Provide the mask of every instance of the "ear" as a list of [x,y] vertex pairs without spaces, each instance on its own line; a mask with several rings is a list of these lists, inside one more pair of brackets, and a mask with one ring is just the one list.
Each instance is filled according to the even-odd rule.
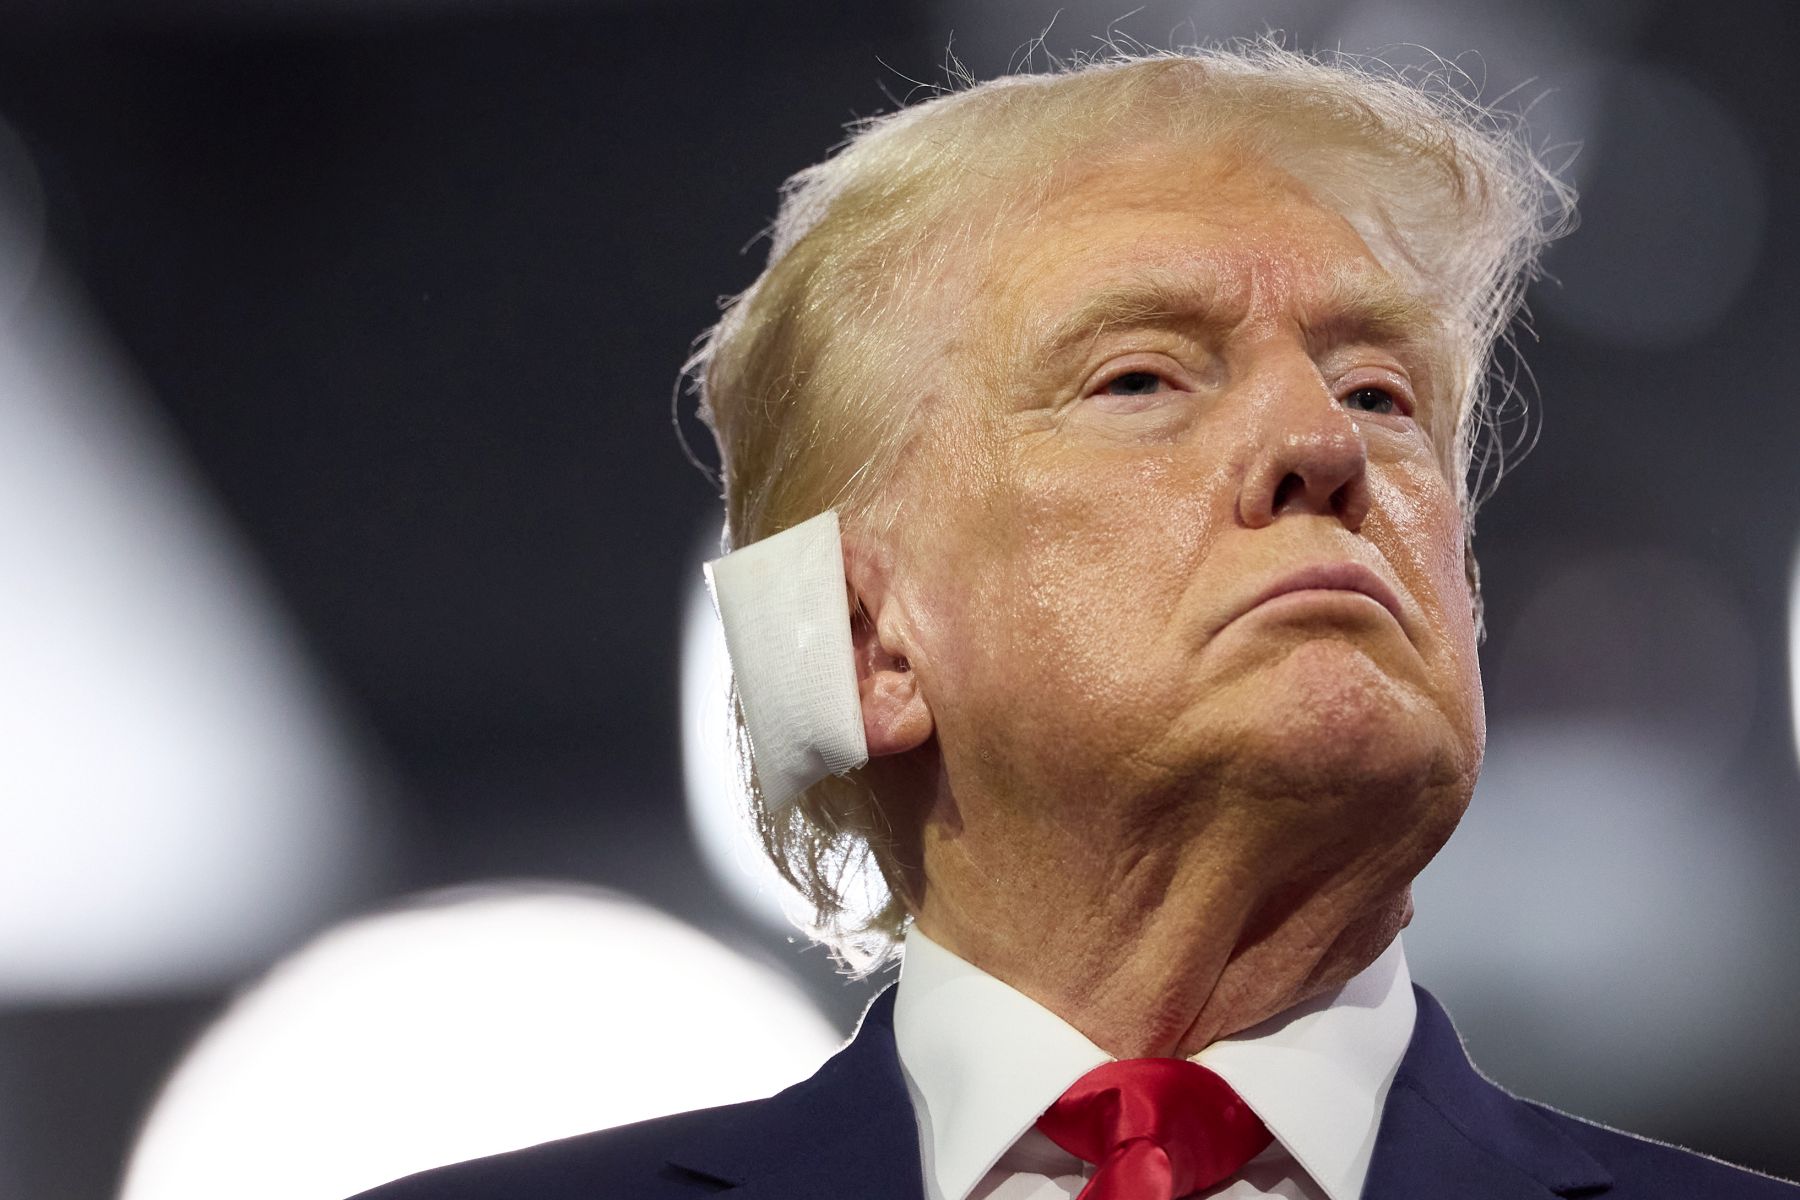
[[892,585],[891,558],[869,544],[845,540],[844,552],[852,637],[865,737],[871,758],[904,753],[922,746],[933,734],[935,724],[913,668],[910,623]]

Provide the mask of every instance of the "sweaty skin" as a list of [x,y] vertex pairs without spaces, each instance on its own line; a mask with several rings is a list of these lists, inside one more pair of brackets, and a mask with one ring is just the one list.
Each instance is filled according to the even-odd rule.
[[[1350,978],[1385,947],[1410,916],[1410,882],[1449,836],[1467,803],[1482,756],[1484,720],[1460,509],[1445,465],[1456,397],[1437,394],[1442,349],[1430,309],[1388,275],[1350,225],[1283,172],[1252,162],[1150,153],[1078,177],[1032,221],[998,233],[920,378],[921,432],[902,478],[908,513],[889,540],[848,552],[870,750],[915,782],[918,864],[910,885],[921,930],[1039,1001],[1118,1057],[1190,1053]],[[1258,604],[1271,585],[1311,566],[1325,582]]]

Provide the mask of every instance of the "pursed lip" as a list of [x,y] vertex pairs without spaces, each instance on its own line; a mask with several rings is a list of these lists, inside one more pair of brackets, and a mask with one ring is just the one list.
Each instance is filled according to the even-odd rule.
[[1351,561],[1337,561],[1306,566],[1280,577],[1230,617],[1231,622],[1271,600],[1289,593],[1308,590],[1333,590],[1354,592],[1370,597],[1387,609],[1404,630],[1406,626],[1398,596],[1392,587],[1370,568]]

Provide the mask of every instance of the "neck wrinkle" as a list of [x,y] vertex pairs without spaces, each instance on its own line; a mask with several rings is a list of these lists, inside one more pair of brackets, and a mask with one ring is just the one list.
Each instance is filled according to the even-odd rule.
[[960,836],[930,848],[955,852],[938,854],[915,921],[925,935],[1051,1010],[1115,1058],[1187,1055],[1349,980],[1378,956],[1404,922],[1407,879],[1370,890],[1367,865],[1349,861],[1337,870],[1320,870],[1316,845],[1270,845],[1215,826],[1147,855],[1088,845],[1082,853],[1011,862],[1000,872],[977,871],[978,858]]

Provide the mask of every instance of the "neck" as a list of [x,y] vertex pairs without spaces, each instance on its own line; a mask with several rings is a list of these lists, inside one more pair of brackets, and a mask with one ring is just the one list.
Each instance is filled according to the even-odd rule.
[[[1381,954],[1410,916],[1410,879],[1423,862],[1401,845],[1354,852],[1346,842],[1272,835],[1266,824],[1214,816],[1187,836],[1158,841],[1152,849],[1101,842],[1080,828],[1045,839],[1020,839],[1016,829],[976,830],[959,816],[953,822],[928,822],[924,847],[925,879],[915,916],[922,933],[1041,1003],[1115,1057],[1186,1056],[1346,982]],[[1255,813],[1259,806],[1225,806],[1224,812]]]

